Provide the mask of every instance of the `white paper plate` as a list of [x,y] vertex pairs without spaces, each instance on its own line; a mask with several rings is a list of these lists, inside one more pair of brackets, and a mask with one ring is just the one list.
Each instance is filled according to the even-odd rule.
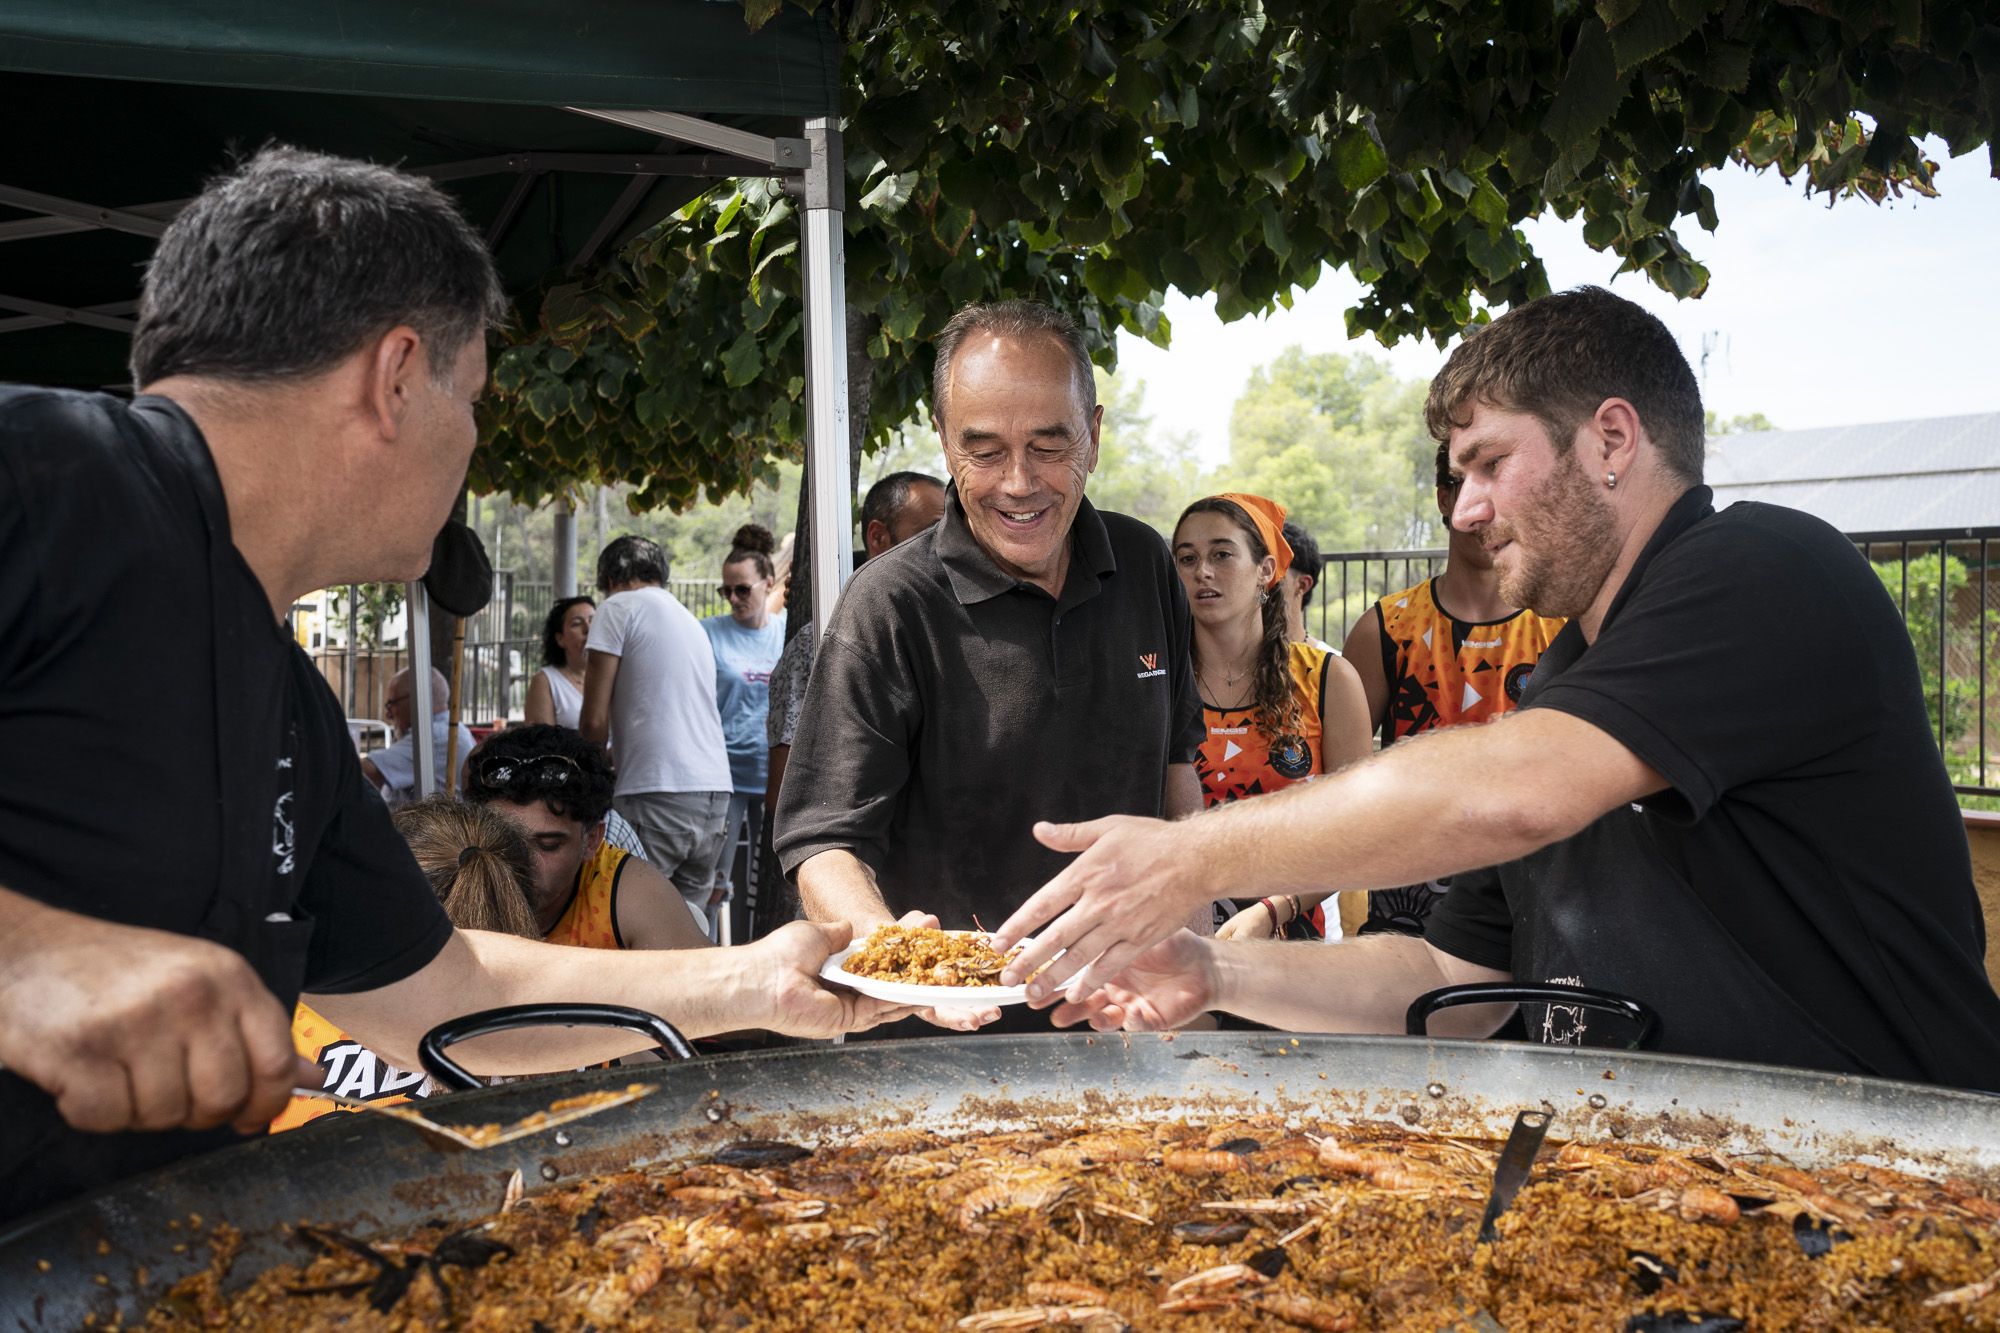
[[[821,968],[820,978],[869,996],[893,1003],[926,1007],[976,1008],[1026,1003],[1026,987],[925,985],[892,982],[847,972],[843,966],[846,960],[866,945],[864,938],[833,954]],[[955,931],[949,933],[970,936],[978,932]]]

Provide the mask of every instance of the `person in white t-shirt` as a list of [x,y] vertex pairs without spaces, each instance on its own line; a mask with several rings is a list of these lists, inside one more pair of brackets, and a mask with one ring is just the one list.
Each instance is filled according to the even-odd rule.
[[588,635],[584,692],[579,731],[601,745],[614,733],[618,741],[614,808],[637,830],[648,858],[694,906],[705,907],[721,845],[733,783],[716,698],[714,654],[700,622],[664,586],[668,566],[658,544],[630,534],[608,543],[598,560],[597,583],[605,599],[598,607]]

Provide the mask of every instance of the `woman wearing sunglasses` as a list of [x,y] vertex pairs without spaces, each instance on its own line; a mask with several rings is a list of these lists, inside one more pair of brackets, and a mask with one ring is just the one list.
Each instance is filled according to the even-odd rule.
[[770,677],[784,646],[786,613],[767,610],[776,575],[772,556],[777,544],[772,533],[758,524],[739,527],[722,568],[722,589],[730,610],[703,620],[716,661],[716,696],[734,785],[709,905],[716,938],[726,941],[734,935],[722,933],[718,922],[732,893],[732,869],[739,838],[747,836],[751,863],[746,865],[746,882],[755,883],[754,854],[760,840],[768,773],[766,729]]

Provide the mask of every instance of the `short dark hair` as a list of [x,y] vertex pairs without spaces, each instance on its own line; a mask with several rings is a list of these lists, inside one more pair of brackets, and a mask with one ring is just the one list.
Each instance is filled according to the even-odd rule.
[[1486,326],[1469,332],[1431,384],[1425,407],[1426,424],[1433,438],[1445,444],[1454,428],[1467,424],[1473,403],[1532,414],[1544,425],[1558,449],[1568,448],[1581,426],[1607,398],[1620,397],[1632,404],[1670,471],[1685,482],[1701,482],[1705,455],[1705,421],[1698,382],[1672,334],[1659,319],[1635,304],[1598,287],[1584,286],[1535,300],[1512,310]]
[[542,641],[542,664],[546,667],[560,667],[567,664],[566,654],[559,641],[568,610],[577,605],[584,604],[595,607],[595,600],[588,596],[574,596],[556,600],[545,619]]
[[[603,820],[611,807],[615,783],[606,751],[569,728],[548,724],[527,724],[496,731],[467,756],[465,798],[480,805],[498,799],[524,804],[540,800],[556,816],[575,820],[587,828]],[[505,782],[495,782],[491,776],[495,760],[523,761],[558,755],[575,763],[578,778],[557,787],[537,785],[531,772],[516,772]]]
[[[1323,564],[1316,539],[1295,520],[1287,520],[1282,526],[1281,531],[1286,543],[1292,550],[1290,569],[1310,578],[1317,582]],[[1301,597],[1301,606],[1309,602],[1312,590],[1308,588]]]
[[1453,489],[1460,485],[1462,480],[1452,474],[1450,466],[1450,452],[1448,444],[1439,442],[1434,461],[1435,484],[1438,489]]
[[885,476],[873,484],[864,497],[860,512],[861,529],[864,539],[870,523],[879,521],[892,528],[911,499],[914,489],[920,485],[931,485],[943,490],[944,483],[935,477],[915,471],[899,471]]
[[1070,317],[1043,303],[1017,299],[965,306],[955,314],[935,340],[935,358],[932,377],[933,411],[940,421],[946,420],[950,364],[963,340],[977,331],[1005,337],[1022,338],[1041,336],[1056,340],[1071,359],[1076,389],[1086,413],[1096,407],[1095,378],[1082,331]]
[[597,562],[596,576],[599,591],[607,593],[616,585],[631,583],[648,584],[665,584],[669,563],[658,544],[642,536],[627,534],[616,538],[605,546]]
[[446,382],[467,342],[503,320],[508,306],[485,243],[443,191],[427,180],[390,168],[273,144],[213,181],[166,227],[147,265],[129,355],[135,388],[178,374],[254,382],[318,374],[397,325],[408,324],[422,338],[434,381]]

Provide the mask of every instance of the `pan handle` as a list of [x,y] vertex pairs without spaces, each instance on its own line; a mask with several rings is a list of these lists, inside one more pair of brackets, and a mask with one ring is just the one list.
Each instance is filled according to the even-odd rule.
[[1406,1011],[1406,1033],[1413,1036],[1428,1036],[1428,1019],[1439,1010],[1469,1004],[1502,1003],[1536,1003],[1575,1006],[1609,1012],[1629,1021],[1639,1028],[1637,1036],[1626,1044],[1627,1049],[1655,1049],[1663,1034],[1663,1022],[1657,1011],[1642,1001],[1616,993],[1571,985],[1501,982],[1454,985],[1436,989],[1419,996]]
[[478,1036],[528,1027],[551,1026],[599,1026],[620,1028],[649,1036],[683,1062],[697,1057],[681,1033],[663,1018],[639,1009],[616,1005],[581,1003],[546,1003],[510,1006],[477,1012],[438,1024],[423,1036],[418,1053],[424,1069],[439,1085],[454,1092],[483,1087],[483,1081],[446,1056],[445,1048]]

